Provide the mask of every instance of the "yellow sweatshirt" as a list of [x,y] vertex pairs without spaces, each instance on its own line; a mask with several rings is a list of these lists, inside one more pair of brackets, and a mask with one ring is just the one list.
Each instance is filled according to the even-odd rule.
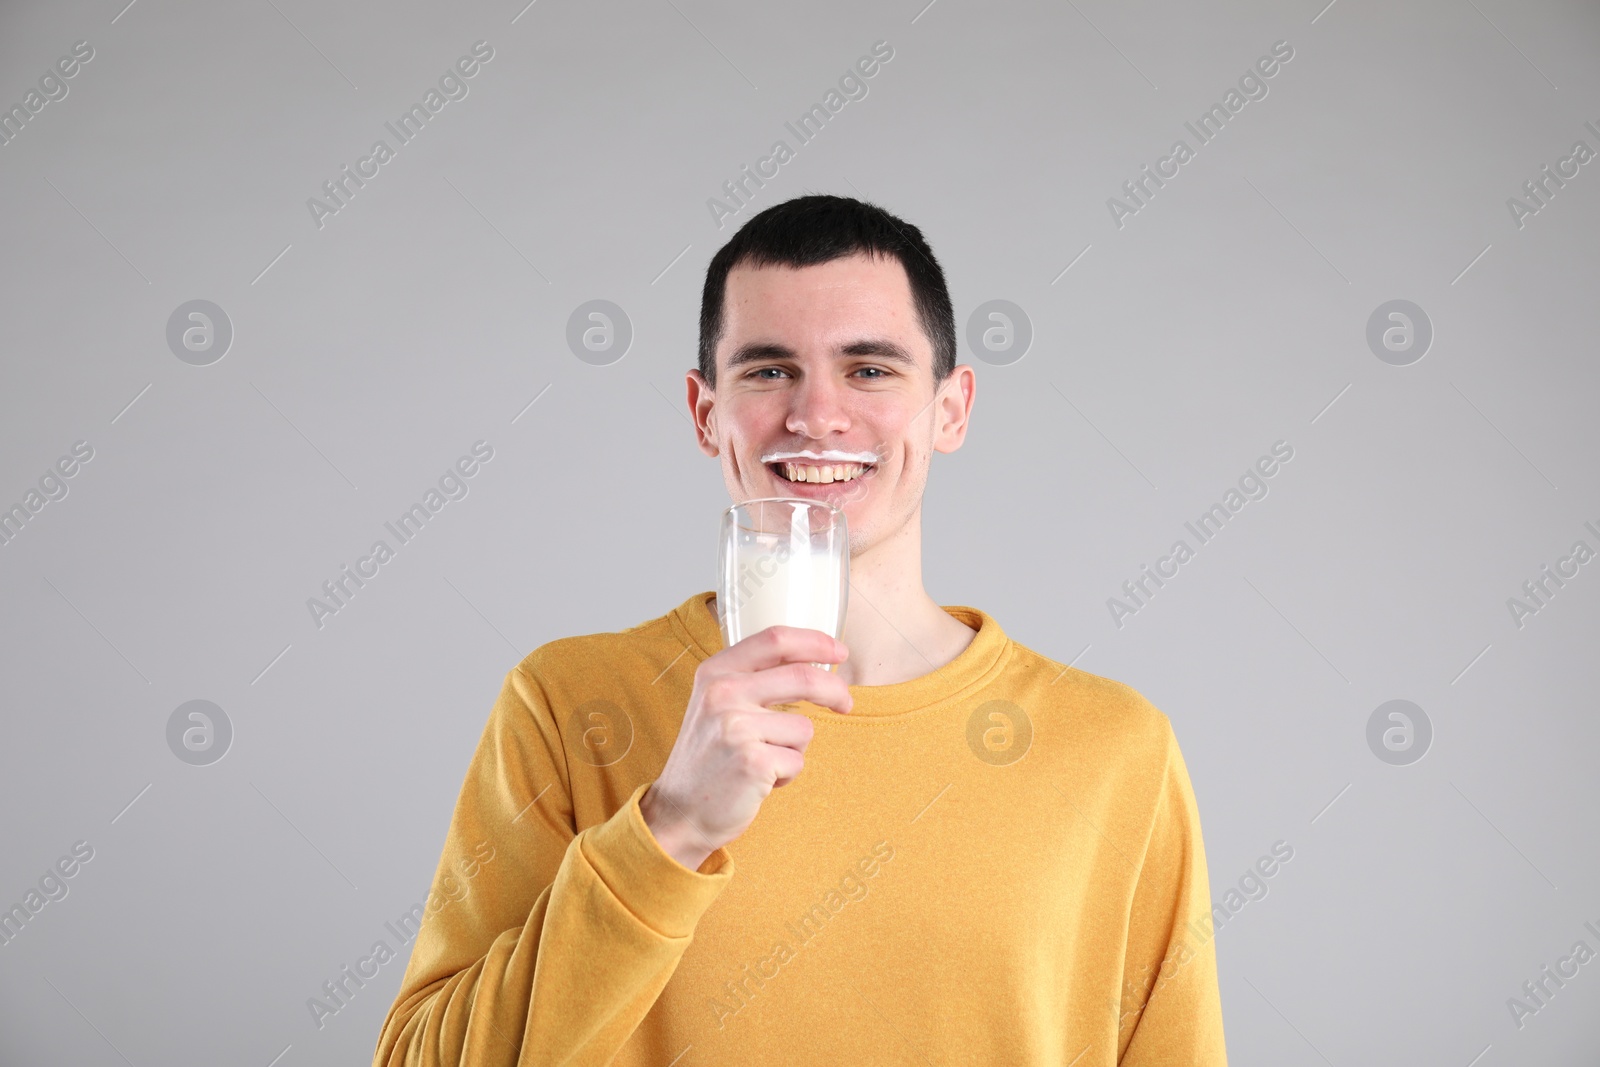
[[627,631],[558,639],[537,649],[509,672],[468,769],[410,961],[377,1043],[374,1065],[456,1065],[965,1064],[1079,1067],[1222,1067],[1226,1063],[1205,857],[1193,788],[1168,718],[1127,685],[1058,664],[1012,641],[986,612],[958,605],[944,609],[977,632],[968,648],[942,669],[901,684],[854,687],[848,716],[802,701],[794,707],[816,723],[801,775],[766,798],[751,828],[691,872],[666,853],[651,834],[637,805],[672,750],[699,663],[723,647],[710,591]]

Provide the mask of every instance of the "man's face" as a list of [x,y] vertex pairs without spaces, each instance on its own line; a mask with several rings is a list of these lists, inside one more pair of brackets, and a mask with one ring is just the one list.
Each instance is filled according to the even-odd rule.
[[[688,372],[688,395],[702,452],[721,458],[725,484],[734,502],[766,497],[800,497],[829,501],[845,510],[853,555],[901,530],[918,514],[933,451],[953,452],[963,441],[974,392],[972,368],[962,365],[935,391],[931,345],[920,324],[904,269],[896,260],[859,254],[803,268],[738,266],[729,272],[724,293],[723,330],[716,349],[717,387],[712,392],[696,369]],[[844,481],[790,481],[789,473],[821,479],[842,474]]]

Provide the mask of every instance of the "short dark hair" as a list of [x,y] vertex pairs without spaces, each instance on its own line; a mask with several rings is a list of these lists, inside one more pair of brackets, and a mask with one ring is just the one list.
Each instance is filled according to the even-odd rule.
[[852,198],[829,195],[806,195],[770,207],[751,217],[715,255],[708,266],[702,295],[698,360],[700,373],[714,390],[716,383],[715,349],[722,333],[726,278],[735,265],[805,267],[860,253],[896,259],[905,270],[920,322],[932,346],[934,387],[946,380],[956,365],[956,337],[952,305],[942,270],[919,229],[873,204]]

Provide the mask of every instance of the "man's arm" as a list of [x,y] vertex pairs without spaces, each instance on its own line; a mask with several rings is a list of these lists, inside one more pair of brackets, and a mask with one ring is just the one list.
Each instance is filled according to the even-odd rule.
[[1177,1063],[1192,1067],[1226,1067],[1226,1060],[1207,869],[1198,811],[1187,770],[1169,721],[1163,716],[1166,738],[1166,759],[1150,837],[1132,903],[1128,930],[1119,1032],[1119,1064],[1123,1067],[1166,1067]]
[[465,777],[422,922],[398,995],[385,1020],[373,1059],[375,1067],[435,1067],[443,1065],[603,1064],[612,1059],[656,1001],[688,945],[699,918],[733,876],[733,859],[722,848],[708,855],[701,872],[683,867],[654,839],[639,809],[642,784],[610,819],[575,834],[568,766],[549,705],[535,678],[519,667],[508,673]]
[[646,825],[662,848],[681,865],[690,870],[699,870],[711,853],[703,837],[688,827],[680,812],[664,810],[657,791],[652,787],[638,798],[638,805]]

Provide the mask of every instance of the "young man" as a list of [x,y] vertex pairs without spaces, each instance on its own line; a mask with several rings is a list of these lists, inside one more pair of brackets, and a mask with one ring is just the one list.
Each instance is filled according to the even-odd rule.
[[981,609],[937,605],[921,584],[921,502],[933,453],[961,446],[976,390],[972,367],[955,365],[954,319],[942,272],[918,229],[859,200],[808,195],[756,214],[710,262],[703,296],[699,364],[686,383],[700,450],[719,459],[731,499],[800,495],[837,501],[848,517],[851,583],[842,642],[811,629],[772,627],[724,649],[711,591],[630,630],[554,640],[509,672],[464,782],[424,919],[374,1058],[375,1065],[933,1063],[1158,1067],[1226,1064],[1205,857],[1193,789],[1167,717],[1126,685],[1061,665],[1016,643]]

